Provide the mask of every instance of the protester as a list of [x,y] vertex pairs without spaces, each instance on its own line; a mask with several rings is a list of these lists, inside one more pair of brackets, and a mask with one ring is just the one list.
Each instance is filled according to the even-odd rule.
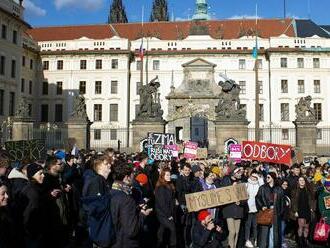
[[[325,219],[326,223],[330,225],[330,209],[329,205],[330,191],[330,176],[328,176],[324,181],[323,186],[324,186],[322,190],[319,195],[318,200],[318,205],[320,213],[321,213],[321,217]],[[328,204],[326,207],[326,200],[324,199],[328,199]]]
[[284,196],[284,207],[283,216],[281,224],[281,234],[282,244],[282,248],[287,248],[287,244],[285,241],[285,232],[288,220],[289,220],[290,216],[291,204],[292,206],[290,195],[288,188],[288,181],[287,179],[283,179],[281,182],[281,186],[283,190]]
[[[176,215],[175,206],[176,199],[175,198],[175,190],[174,186],[171,182],[171,176],[170,169],[163,169],[160,174],[159,178],[156,185],[155,196],[155,209],[158,221],[159,221],[160,225],[158,232],[158,247],[162,247],[166,246],[166,240],[170,241],[169,242],[169,248],[175,248],[177,243],[176,236],[175,219]],[[165,237],[166,232],[169,232],[169,237]]]

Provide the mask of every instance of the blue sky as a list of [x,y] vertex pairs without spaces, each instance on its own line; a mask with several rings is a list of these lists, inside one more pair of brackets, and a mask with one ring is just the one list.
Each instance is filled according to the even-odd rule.
[[[43,26],[70,25],[89,24],[105,23],[107,20],[108,13],[111,0],[24,0],[25,10],[25,20],[34,27]],[[255,16],[255,8],[257,2],[258,4],[258,16],[262,18],[276,18],[283,17],[283,4],[284,0],[206,0],[210,6],[210,12],[212,17],[217,19],[238,18],[250,18]],[[310,16],[312,20],[319,24],[330,24],[330,15],[327,13],[330,8],[330,0],[286,0],[287,10],[287,16],[299,18],[307,18]],[[142,18],[142,6],[144,6],[144,17],[145,21],[149,20],[151,6],[153,0],[123,0],[130,23],[131,22],[140,22]],[[170,14],[177,20],[185,20],[192,16],[195,6],[194,7],[195,0],[168,0]]]

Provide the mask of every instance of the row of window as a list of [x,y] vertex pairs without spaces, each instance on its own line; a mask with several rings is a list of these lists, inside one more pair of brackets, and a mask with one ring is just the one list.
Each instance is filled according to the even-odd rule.
[[[94,129],[94,140],[101,140],[102,138],[102,130],[100,129]],[[110,140],[117,140],[117,129],[110,129]]]
[[[281,68],[288,68],[288,59],[286,58],[281,58],[280,60],[280,64]],[[305,67],[304,58],[297,58],[297,68],[303,68]],[[313,58],[313,68],[320,68],[320,59],[318,58]]]
[[[33,90],[33,84],[31,80],[29,80],[28,89],[28,93],[31,94],[32,94]],[[21,92],[24,93],[25,91],[25,80],[23,77],[21,80]]]
[[[22,58],[22,66],[25,67],[26,63],[26,58],[24,55]],[[29,66],[31,70],[33,70],[33,66],[34,62],[33,59],[30,59],[30,63]]]
[[[6,40],[8,37],[7,38],[8,34],[7,35],[8,31],[7,25],[3,24],[2,23],[1,30],[1,38]],[[12,42],[15,44],[17,44],[18,40],[18,34],[17,30],[13,30],[12,33]]]
[[[101,59],[97,59],[95,62],[95,69],[102,69],[103,65],[102,61]],[[112,59],[111,62],[111,69],[118,69],[118,59]],[[87,60],[80,60],[80,69],[82,70],[86,70],[87,68]],[[63,60],[57,60],[57,70],[63,70],[64,62]],[[43,69],[45,70],[49,70],[49,61],[43,61]]]
[[[313,81],[314,89],[314,93],[321,93],[321,85],[320,80],[315,80]],[[297,82],[298,88],[298,93],[305,93],[305,81],[303,80],[298,80],[298,84]],[[288,80],[281,80],[281,93],[288,93]]]
[[[118,120],[118,104],[110,104],[110,122],[117,122]],[[102,121],[102,104],[94,104],[94,121]]]
[[[63,93],[63,82],[59,81],[57,82],[56,83],[56,95],[62,95]],[[42,95],[48,95],[49,93],[49,86],[48,82],[44,81],[46,82],[43,82],[42,87]]]
[[[286,140],[293,139],[293,137],[295,137],[293,132],[290,132],[291,128],[290,130],[288,129],[281,129],[281,132],[282,140]],[[318,127],[317,132],[317,138],[318,140],[322,140],[322,129],[319,129]],[[264,140],[264,130],[259,130],[259,134],[260,140]]]
[[[6,57],[1,55],[0,58],[0,75],[5,75],[6,71]],[[16,60],[12,59],[11,62],[11,78],[16,78]]]

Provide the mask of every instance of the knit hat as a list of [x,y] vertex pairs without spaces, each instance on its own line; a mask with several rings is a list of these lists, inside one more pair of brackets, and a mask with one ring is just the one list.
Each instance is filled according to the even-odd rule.
[[195,165],[192,165],[192,172],[193,174],[197,172],[202,171],[201,167],[197,164],[193,164]]
[[325,177],[324,183],[323,183],[325,187],[330,187],[330,177],[329,175],[326,179]]
[[320,171],[316,171],[314,175],[313,181],[316,183],[317,182],[321,181],[323,178],[322,173]]
[[142,184],[142,185],[146,185],[148,182],[148,177],[144,174],[142,173],[140,174],[135,177],[136,181]]
[[56,158],[61,160],[65,158],[65,152],[60,150],[56,152],[55,151],[55,156]]
[[207,216],[211,215],[210,214],[207,210],[203,210],[199,212],[198,216],[198,220],[201,222],[205,220]]
[[218,176],[219,176],[221,171],[219,167],[217,166],[213,166],[215,167],[212,167],[211,171]]
[[38,164],[34,163],[30,164],[27,167],[27,175],[28,179],[31,179],[38,171],[43,170],[42,166]]

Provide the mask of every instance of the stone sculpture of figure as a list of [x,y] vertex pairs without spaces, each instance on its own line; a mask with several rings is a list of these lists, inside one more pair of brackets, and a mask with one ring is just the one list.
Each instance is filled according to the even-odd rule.
[[79,120],[88,120],[88,116],[87,116],[85,100],[84,96],[80,95],[76,95],[73,100],[73,110],[71,114],[71,118]]
[[19,101],[15,114],[15,118],[22,119],[30,118],[29,113],[29,106],[25,98],[21,98]]
[[315,109],[311,107],[311,103],[312,97],[311,96],[307,96],[307,97],[301,97],[297,105],[295,106],[296,118],[299,121],[314,121],[316,120],[316,116]]
[[142,85],[139,91],[140,97],[140,106],[139,111],[137,115],[137,119],[143,120],[150,119],[157,119],[162,120],[163,111],[161,109],[160,98],[160,94],[158,93],[158,89],[160,86],[160,84],[158,80],[158,76],[155,77],[155,78],[150,81],[147,85]]
[[215,111],[218,118],[218,119],[227,120],[245,120],[246,118],[246,112],[244,109],[240,109],[240,105],[239,94],[241,89],[239,85],[235,83],[235,81],[226,77],[227,76],[221,75],[225,80],[223,83],[223,81],[219,82],[219,86],[221,86],[222,90],[219,101],[218,105],[216,107]]

